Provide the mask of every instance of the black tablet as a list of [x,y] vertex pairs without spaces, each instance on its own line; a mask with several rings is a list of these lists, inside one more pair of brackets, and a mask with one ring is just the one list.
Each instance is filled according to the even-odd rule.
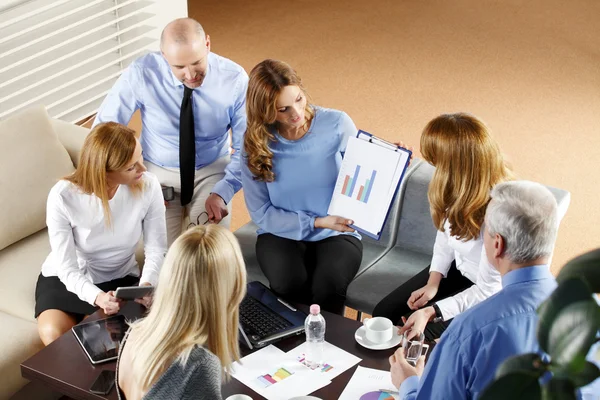
[[125,316],[117,315],[104,319],[80,324],[73,327],[72,331],[88,357],[92,364],[96,364],[116,359],[118,354],[120,343],[129,327],[125,320]]

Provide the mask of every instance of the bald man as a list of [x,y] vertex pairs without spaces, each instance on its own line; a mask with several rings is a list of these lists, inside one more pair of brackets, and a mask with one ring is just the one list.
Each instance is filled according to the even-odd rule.
[[[168,242],[169,246],[191,224],[220,223],[228,227],[231,198],[241,188],[240,161],[240,147],[246,127],[245,101],[248,77],[243,68],[230,60],[210,52],[211,40],[198,22],[190,18],[181,18],[173,21],[166,26],[161,35],[160,52],[150,53],[135,60],[123,73],[108,94],[99,109],[94,125],[111,120],[126,125],[136,110],[140,110],[142,122],[141,140],[145,164],[149,171],[157,175],[163,187],[174,187],[174,199],[168,201],[166,213]],[[230,156],[230,128],[233,152]]]

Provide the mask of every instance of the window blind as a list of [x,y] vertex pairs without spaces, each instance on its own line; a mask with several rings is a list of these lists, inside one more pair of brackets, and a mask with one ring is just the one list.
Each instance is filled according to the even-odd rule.
[[153,1],[147,0],[28,0],[0,12],[0,119],[4,119],[24,108],[39,104],[45,105],[50,116],[72,123],[79,121],[95,113],[107,93],[122,72],[135,58],[157,47],[156,28],[153,24]]

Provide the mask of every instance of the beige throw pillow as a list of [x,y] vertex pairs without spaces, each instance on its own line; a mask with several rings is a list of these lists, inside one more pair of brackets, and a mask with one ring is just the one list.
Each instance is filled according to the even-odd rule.
[[0,122],[0,250],[46,227],[45,221],[47,196],[51,188],[60,178],[73,172],[74,166],[66,150],[60,142],[51,125],[48,114],[43,106],[37,106],[24,111]]

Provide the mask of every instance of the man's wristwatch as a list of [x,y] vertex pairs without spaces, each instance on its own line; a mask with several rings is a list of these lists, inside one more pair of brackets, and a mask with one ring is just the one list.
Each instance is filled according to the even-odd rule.
[[436,323],[443,322],[443,317],[440,309],[436,303],[433,303],[432,306],[435,312],[435,316],[432,322]]

